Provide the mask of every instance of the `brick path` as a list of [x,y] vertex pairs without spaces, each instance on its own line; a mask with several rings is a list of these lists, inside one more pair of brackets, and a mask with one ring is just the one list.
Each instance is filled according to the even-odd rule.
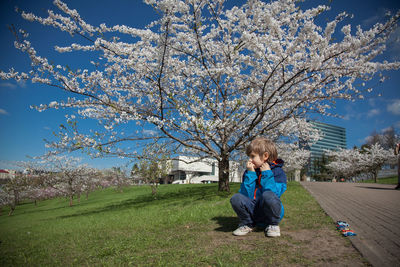
[[353,244],[370,263],[374,266],[400,266],[400,190],[394,190],[395,185],[351,183],[309,182],[300,182],[315,198],[328,215],[335,221],[340,220],[346,221],[350,224],[350,228],[356,232],[357,236],[349,237]]

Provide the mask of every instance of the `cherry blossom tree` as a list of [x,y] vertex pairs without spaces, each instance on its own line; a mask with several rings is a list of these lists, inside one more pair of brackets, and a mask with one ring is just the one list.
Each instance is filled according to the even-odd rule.
[[363,166],[364,160],[360,152],[357,148],[351,149],[344,149],[342,148],[336,151],[326,151],[326,155],[330,158],[330,162],[325,166],[331,170],[336,179],[342,178],[349,179],[359,174],[364,171]]
[[81,159],[64,155],[63,156],[54,155],[50,157],[46,157],[41,161],[42,167],[46,171],[45,178],[42,185],[44,189],[51,188],[57,191],[59,196],[66,196],[69,200],[69,206],[73,205],[74,196],[77,196],[79,201],[81,193],[87,190],[86,186],[91,182],[87,180],[93,179],[93,175],[97,172],[85,164],[80,164]]
[[377,180],[378,172],[381,170],[383,165],[394,165],[397,159],[394,153],[393,148],[387,149],[382,148],[380,144],[376,143],[369,148],[364,148],[362,167],[366,172],[371,173],[373,178],[376,184]]
[[309,161],[311,152],[308,150],[299,148],[298,145],[294,144],[279,144],[278,149],[279,158],[283,159],[285,161],[284,168],[286,172],[288,172],[296,170],[301,170],[308,162]]
[[8,214],[10,217],[15,209],[16,204],[15,203],[15,197],[12,191],[9,191],[7,187],[5,190],[4,188],[0,188],[0,215],[2,215],[2,210],[4,206],[9,206],[10,208],[9,214]]
[[334,172],[337,177],[344,177],[347,179],[358,175],[362,173],[370,174],[376,183],[379,170],[381,170],[382,166],[386,164],[390,165],[396,163],[396,157],[393,152],[393,149],[385,149],[381,147],[378,143],[377,143],[368,148],[366,148],[362,151],[358,150],[357,148],[353,149],[341,149],[337,151],[330,151],[326,154],[333,159],[327,166],[329,168]]
[[86,168],[82,181],[82,188],[81,192],[83,193],[84,191],[86,198],[87,201],[89,197],[89,193],[90,193],[96,190],[100,187],[101,187],[101,172],[98,170],[88,167],[90,168]]
[[154,144],[147,147],[142,151],[137,167],[137,172],[140,177],[145,183],[149,184],[152,190],[152,195],[156,199],[157,189],[161,179],[165,177],[169,172],[172,166],[172,164],[167,152],[167,148],[165,144]]
[[[148,4],[152,5],[160,17],[142,30],[126,25],[90,25],[78,13],[59,0],[53,2],[61,12],[50,11],[45,19],[30,13],[21,12],[25,19],[53,27],[70,34],[75,39],[81,36],[85,44],[73,42],[68,46],[54,46],[59,53],[88,52],[88,66],[75,70],[65,65],[52,63],[52,59],[38,54],[25,31],[16,31],[16,48],[27,54],[31,61],[32,70],[27,73],[12,70],[0,72],[1,79],[29,80],[71,92],[71,97],[35,107],[40,111],[53,108],[70,108],[78,111],[78,116],[71,115],[58,134],[59,140],[48,142],[50,147],[59,151],[83,150],[95,156],[113,155],[136,157],[137,144],[164,139],[171,142],[171,151],[215,158],[219,168],[219,190],[229,191],[229,159],[255,137],[263,135],[275,140],[283,136],[293,137],[313,133],[305,119],[308,112],[328,114],[332,103],[339,99],[357,99],[370,89],[362,81],[369,81],[382,71],[400,68],[399,62],[380,62],[374,61],[384,50],[390,34],[396,29],[400,13],[395,14],[384,23],[380,23],[367,30],[352,29],[350,25],[339,26],[347,16],[344,12],[322,26],[316,25],[315,18],[330,8],[322,5],[306,10],[299,9],[295,0],[272,1],[250,0],[242,6],[226,9],[222,0],[144,0]],[[95,119],[103,126],[103,130],[85,131],[79,124],[81,118]],[[136,134],[137,124],[143,127]]]
[[103,170],[101,173],[102,176],[100,181],[100,185],[103,187],[108,187],[115,186],[116,190],[122,193],[123,192],[123,188],[132,185],[132,180],[128,177],[127,172],[124,168],[118,167],[114,167],[112,168],[107,170]]
[[46,186],[48,187],[35,187],[31,190],[29,191],[28,198],[33,201],[34,201],[35,205],[37,205],[37,201],[45,200],[55,198],[59,196],[60,196],[60,192],[52,187],[50,186]]
[[0,206],[4,206],[8,205],[10,209],[9,216],[13,213],[16,207],[21,201],[29,198],[30,193],[33,189],[31,185],[29,177],[27,175],[18,172],[14,177],[1,186],[0,191]]

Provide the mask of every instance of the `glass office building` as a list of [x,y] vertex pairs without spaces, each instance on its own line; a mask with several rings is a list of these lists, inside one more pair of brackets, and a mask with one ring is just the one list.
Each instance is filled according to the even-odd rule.
[[320,164],[317,163],[320,161],[324,161],[324,150],[336,150],[340,148],[347,149],[346,140],[346,132],[345,128],[315,121],[310,121],[316,129],[320,131],[322,138],[310,147],[307,148],[311,150],[310,161],[308,168],[308,175],[312,176],[320,172]]

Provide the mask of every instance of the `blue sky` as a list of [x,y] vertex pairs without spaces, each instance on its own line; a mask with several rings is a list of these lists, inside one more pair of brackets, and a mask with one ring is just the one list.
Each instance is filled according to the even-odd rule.
[[[59,124],[64,123],[67,111],[59,110],[50,110],[41,113],[31,109],[31,105],[43,104],[64,98],[66,94],[60,90],[35,84],[0,80],[0,168],[13,168],[10,162],[27,160],[26,156],[37,156],[43,154],[45,150],[43,138],[52,139],[52,131],[57,131]],[[364,100],[352,102],[343,101],[339,102],[333,112],[344,118],[328,118],[320,116],[313,117],[325,123],[331,123],[346,128],[348,147],[359,146],[364,143],[365,138],[375,130],[378,132],[392,125],[400,133],[400,70],[386,73],[387,79],[383,84],[377,83],[373,92],[367,95]],[[0,69],[7,70],[12,67],[19,71],[29,71],[29,63],[28,58],[13,47],[14,38],[7,26],[12,24],[19,28],[27,30],[30,34],[30,40],[39,53],[47,55],[54,45],[64,46],[71,40],[68,34],[59,32],[47,27],[25,21],[14,11],[14,7],[46,17],[46,10],[50,8],[54,10],[52,0],[0,0],[0,34],[2,42],[0,42]],[[71,8],[77,9],[82,18],[93,25],[97,25],[104,22],[108,25],[125,24],[133,27],[142,28],[154,19],[156,15],[152,8],[147,6],[140,0],[68,0],[64,2]],[[301,4],[305,6],[314,6],[318,4],[330,4],[333,9],[326,14],[332,18],[343,10],[354,15],[353,19],[349,19],[344,22],[354,25],[360,25],[364,28],[372,25],[381,19],[388,10],[394,12],[400,8],[400,1],[378,0],[355,1],[335,0],[312,0]],[[400,30],[397,30],[388,46],[388,51],[379,59],[400,60]],[[106,158],[108,159],[84,160],[95,167],[106,168],[123,164],[126,160]],[[62,59],[74,64],[80,65],[81,59],[78,55]],[[229,5],[242,1],[228,0]],[[81,42],[75,38],[74,42]]]

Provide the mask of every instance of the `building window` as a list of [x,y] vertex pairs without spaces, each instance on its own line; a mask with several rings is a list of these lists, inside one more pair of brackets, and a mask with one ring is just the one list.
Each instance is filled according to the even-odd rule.
[[314,176],[320,173],[321,164],[325,164],[327,160],[324,156],[324,150],[336,150],[341,148],[346,149],[346,132],[345,128],[337,126],[314,121],[309,122],[312,124],[314,128],[319,130],[323,137],[314,144],[310,146],[303,146],[303,148],[310,150],[311,154],[310,157],[310,161],[308,165],[307,171],[310,176]]

